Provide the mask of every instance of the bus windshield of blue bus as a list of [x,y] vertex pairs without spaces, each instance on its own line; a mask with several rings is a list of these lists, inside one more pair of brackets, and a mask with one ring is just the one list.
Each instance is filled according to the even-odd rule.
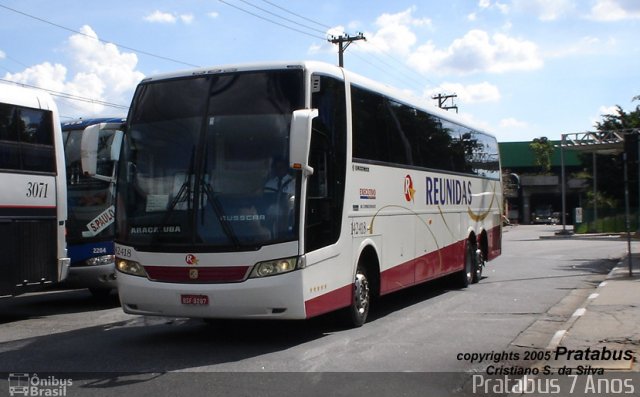
[[[114,204],[115,187],[113,183],[84,175],[81,168],[81,153],[80,148],[83,129],[63,130],[67,181],[68,205],[67,240],[71,243],[84,241],[112,239],[114,232],[115,209]],[[112,175],[114,170],[114,162],[110,156],[115,130],[101,130],[99,140],[97,170],[100,175]]]

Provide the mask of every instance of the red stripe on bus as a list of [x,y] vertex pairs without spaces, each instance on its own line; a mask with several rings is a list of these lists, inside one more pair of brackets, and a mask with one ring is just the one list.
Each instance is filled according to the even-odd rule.
[[39,206],[31,205],[0,205],[0,208],[16,208],[21,209],[25,208],[44,209],[54,209],[57,207],[54,205]]
[[[465,247],[466,242],[464,240],[443,248],[439,251],[435,251],[389,269],[381,273],[381,295],[386,294],[454,272],[463,268]],[[306,317],[309,318],[333,311],[347,306],[351,303],[352,297],[353,284],[350,284],[309,300],[305,302]],[[442,267],[440,267],[440,257],[442,261]]]
[[305,307],[306,317],[309,318],[323,314],[348,306],[351,302],[353,285],[349,284],[335,290],[312,299],[305,302]]
[[501,255],[502,230],[501,226],[499,225],[491,229],[487,233],[488,245],[487,260],[492,260]]
[[380,294],[382,295],[449,274],[463,269],[466,240],[463,240],[424,255],[384,271],[380,274]]

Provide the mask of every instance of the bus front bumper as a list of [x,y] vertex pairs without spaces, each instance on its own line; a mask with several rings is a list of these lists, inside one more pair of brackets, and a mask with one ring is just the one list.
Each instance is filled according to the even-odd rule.
[[124,312],[130,314],[198,318],[229,318],[306,319],[304,299],[302,291],[302,271],[294,271],[289,273],[270,277],[251,279],[236,283],[202,284],[190,284],[153,282],[145,278],[117,272],[117,285],[119,297]]
[[102,265],[86,266],[71,266],[69,269],[68,276],[65,282],[65,285],[78,288],[107,289],[112,289],[116,288],[116,276],[115,265],[112,261],[112,263]]

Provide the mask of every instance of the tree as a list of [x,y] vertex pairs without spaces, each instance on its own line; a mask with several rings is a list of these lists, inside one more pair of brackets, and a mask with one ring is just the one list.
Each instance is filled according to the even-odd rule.
[[[624,187],[624,182],[622,177],[624,164],[621,155],[606,154],[604,155],[598,155],[597,163],[598,175],[598,196],[596,200],[599,206],[605,201],[616,201],[612,198],[618,198],[623,197]],[[640,128],[640,105],[630,112],[625,112],[620,106],[616,106],[616,112],[613,114],[602,115],[602,121],[596,122],[595,126],[597,130],[601,132],[617,130],[628,130],[634,128]],[[637,164],[629,164],[628,172],[629,172],[631,206],[634,207],[638,205],[637,200]],[[581,156],[584,163],[589,173],[593,173],[592,154],[587,154]],[[632,101],[640,101],[640,96],[635,96]]]
[[535,165],[540,166],[542,174],[546,174],[550,172],[551,166],[551,157],[553,153],[554,149],[552,144],[547,137],[539,137],[541,138],[536,138],[529,145],[534,154],[534,161]]

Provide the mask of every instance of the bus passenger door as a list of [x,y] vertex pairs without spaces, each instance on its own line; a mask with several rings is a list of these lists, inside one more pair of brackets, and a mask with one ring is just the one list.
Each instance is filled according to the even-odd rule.
[[344,82],[325,76],[313,76],[315,90],[312,97],[312,108],[318,109],[319,115],[313,120],[309,160],[309,164],[314,170],[307,183],[305,225],[305,252],[310,252],[337,242],[341,232],[344,195],[344,186],[346,167],[346,119]]

